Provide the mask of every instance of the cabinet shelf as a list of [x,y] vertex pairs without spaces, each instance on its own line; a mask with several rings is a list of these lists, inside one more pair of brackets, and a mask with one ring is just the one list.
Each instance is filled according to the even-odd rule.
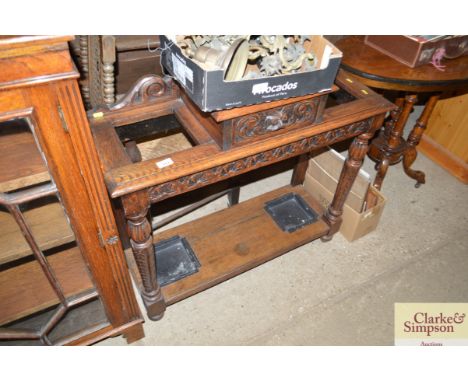
[[25,120],[20,119],[1,123],[0,146],[1,159],[0,160],[0,192],[7,192],[39,183],[50,180],[49,172],[39,151],[33,136]]
[[[33,313],[38,312],[59,303],[59,300],[48,282],[37,261],[34,260],[5,270],[0,272],[0,326]],[[47,258],[55,274],[58,279],[66,297],[70,297],[95,288],[88,274],[87,268],[81,255],[80,251],[77,247],[73,247],[49,256]]]
[[[229,208],[165,231],[156,233],[155,239],[159,241],[178,235],[186,238],[196,255],[201,265],[198,272],[161,288],[167,305],[174,303],[244,272],[248,270],[328,233],[329,227],[321,217],[323,213],[322,206],[300,186],[286,186],[251,199]],[[317,212],[320,217],[317,221],[291,233],[282,231],[265,210],[265,203],[292,192],[298,194]]]
[[[48,249],[74,241],[74,236],[61,205],[56,198],[55,201],[43,204],[49,200],[41,200],[42,203],[24,211],[25,218],[32,231],[32,232],[42,251]],[[32,254],[31,250],[20,230],[12,215],[6,211],[0,210],[0,265]]]

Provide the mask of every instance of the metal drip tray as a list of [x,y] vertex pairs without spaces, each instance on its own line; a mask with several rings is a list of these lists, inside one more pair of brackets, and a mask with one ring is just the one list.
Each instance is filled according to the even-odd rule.
[[265,209],[279,227],[284,231],[290,233],[295,231],[318,220],[318,215],[306,202],[301,196],[295,193],[289,193],[278,198],[265,203]]
[[186,239],[179,236],[175,236],[169,239],[160,241],[154,245],[155,251],[157,274],[158,283],[162,286],[167,285],[197,272],[201,265],[191,247]]

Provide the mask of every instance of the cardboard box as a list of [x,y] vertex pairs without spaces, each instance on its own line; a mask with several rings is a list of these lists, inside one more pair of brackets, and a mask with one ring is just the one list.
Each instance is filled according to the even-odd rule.
[[[343,221],[339,232],[350,242],[358,239],[373,231],[378,225],[387,199],[376,189],[371,185],[369,188],[369,192],[375,200],[375,205],[371,206],[367,205],[363,212],[359,213],[347,204],[344,205],[342,217]],[[333,197],[334,193],[330,192],[310,175],[306,173],[306,179],[304,185],[305,189],[326,208],[330,203]]]
[[233,81],[224,81],[225,73],[222,69],[208,69],[187,57],[183,54],[172,38],[161,34],[161,62],[165,69],[181,84],[195,104],[203,111],[211,111],[243,106],[326,91],[331,89],[341,62],[342,54],[338,49],[321,36],[311,36],[313,49],[318,61],[318,69],[312,71],[247,80]]
[[438,48],[445,48],[447,58],[454,58],[468,53],[468,36],[443,36],[391,35],[370,35],[365,37],[364,43],[368,45],[404,64],[413,68],[431,62],[433,55]]
[[[309,162],[308,173],[330,192],[334,194],[337,186],[338,180],[342,170],[345,159],[343,155],[332,149],[328,149],[312,157]],[[361,213],[367,195],[370,183],[370,175],[360,168],[359,174],[355,181],[348,197],[346,203],[356,211]]]
[[[358,239],[373,231],[377,226],[380,220],[387,199],[376,189],[371,185],[369,185],[368,175],[364,172],[359,172],[349,196],[344,206],[342,215],[343,221],[339,232],[349,241],[353,241]],[[338,177],[334,178],[338,169],[340,173],[344,162],[344,157],[339,157],[331,149],[319,155],[319,160],[312,158],[309,163],[309,168],[307,172],[304,184],[305,189],[326,209],[329,205],[333,198],[337,184]],[[367,189],[361,205],[362,191],[365,187]],[[329,176],[334,173],[335,175]]]

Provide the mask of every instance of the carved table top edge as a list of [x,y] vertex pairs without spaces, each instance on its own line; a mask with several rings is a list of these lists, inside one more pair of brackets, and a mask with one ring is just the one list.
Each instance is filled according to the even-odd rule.
[[341,65],[342,70],[353,74],[360,81],[369,86],[380,89],[421,92],[430,92],[464,88],[468,86],[467,56],[463,56],[444,61],[446,67],[442,72],[430,64],[421,65],[413,68],[406,65],[373,47],[365,43],[364,36],[350,36],[337,41],[337,46],[343,53],[343,59]]
[[[103,167],[107,188],[112,198],[118,197],[217,166],[244,158],[322,134],[328,131],[333,131],[387,112],[394,109],[394,105],[365,86],[349,78],[346,73],[340,70],[332,91],[342,88],[357,99],[350,102],[325,109],[322,122],[317,124],[297,123],[296,128],[285,132],[270,139],[259,139],[254,142],[224,150],[211,141],[197,145],[189,149],[171,154],[173,165],[160,169],[155,164],[170,156],[167,155],[140,162],[133,163],[113,157],[105,158]],[[100,126],[117,126],[134,121],[157,117],[174,113],[184,100],[181,93],[170,79],[152,75],[141,78],[134,87],[121,101],[108,108],[94,110],[89,114],[91,129],[96,129]],[[106,146],[106,134],[101,134],[99,145]],[[207,116],[215,123],[212,113],[203,113],[197,109],[197,113]],[[110,138],[115,142],[118,135],[114,132]],[[276,102],[269,102],[268,108],[275,107]],[[285,99],[283,103],[292,103],[291,99]],[[113,150],[124,154],[125,150]],[[318,95],[308,95],[307,99]],[[103,159],[100,153],[102,163]]]
[[393,90],[420,93],[427,93],[451,90],[462,90],[468,88],[468,79],[448,81],[404,81],[404,82],[390,78],[375,76],[369,73],[361,72],[357,71],[352,68],[342,64],[342,70],[350,76],[372,88],[387,90]]
[[[376,102],[374,107],[348,115],[338,117],[331,121],[324,121],[323,123],[311,126],[306,126],[300,129],[290,131],[274,140],[267,139],[243,146],[223,151],[215,144],[209,144],[201,145],[170,155],[176,167],[169,166],[163,169],[158,169],[156,163],[168,157],[169,155],[123,166],[115,168],[105,173],[105,178],[111,197],[115,198],[136,191],[172,180],[176,179],[182,176],[201,171],[229,162],[241,159],[260,152],[270,150],[327,132],[332,131],[356,122],[365,120],[393,109],[393,104]],[[179,157],[186,156],[188,152],[193,152],[197,150],[204,154],[194,160],[179,161]],[[334,109],[331,114],[336,114]]]

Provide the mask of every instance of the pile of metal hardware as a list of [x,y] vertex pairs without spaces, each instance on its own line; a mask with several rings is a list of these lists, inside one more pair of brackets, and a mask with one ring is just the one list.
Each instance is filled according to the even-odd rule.
[[315,55],[311,48],[310,36],[290,35],[244,35],[179,35],[176,42],[186,56],[202,64],[208,69],[225,69],[225,81],[236,81],[246,79],[252,79],[315,70]]

